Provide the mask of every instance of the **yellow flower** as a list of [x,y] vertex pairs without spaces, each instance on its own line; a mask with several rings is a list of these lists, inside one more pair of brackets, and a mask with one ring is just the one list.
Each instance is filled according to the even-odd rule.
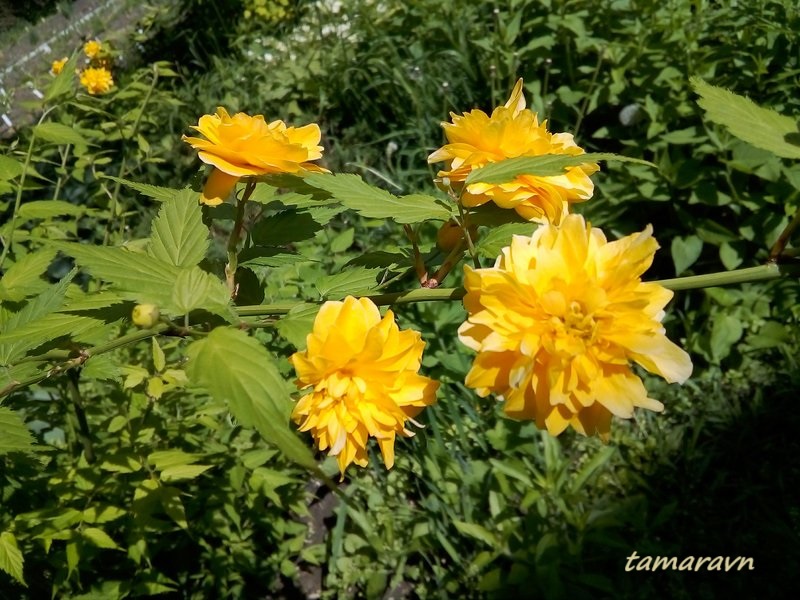
[[221,204],[241,177],[280,173],[296,173],[304,170],[322,172],[327,170],[308,162],[321,158],[323,148],[319,145],[321,134],[318,125],[312,124],[297,128],[287,126],[283,121],[277,120],[268,124],[262,115],[250,116],[244,113],[238,113],[231,117],[224,108],[219,107],[215,115],[205,115],[200,118],[198,125],[192,127],[208,139],[183,136],[183,140],[199,151],[198,156],[202,161],[214,167],[204,188],[200,202],[213,206]]
[[658,245],[652,236],[652,227],[609,243],[601,230],[588,226],[581,215],[568,215],[559,227],[543,224],[531,237],[515,236],[510,246],[503,249],[493,268],[477,269],[465,268],[467,321],[458,329],[461,342],[478,352],[465,383],[483,397],[493,392],[505,399],[504,410],[510,417],[535,420],[537,426],[557,435],[570,425],[585,435],[599,434],[605,440],[609,435],[611,415],[630,419],[636,406],[660,412],[664,405],[648,396],[640,378],[631,370],[631,361],[671,382],[684,382],[693,369],[688,354],[667,339],[661,321],[672,292],[655,283],[643,283],[640,278],[651,264]]
[[439,180],[461,195],[462,205],[469,207],[478,206],[491,201],[503,208],[513,208],[526,220],[558,223],[568,212],[569,204],[586,200],[592,196],[594,187],[589,176],[599,169],[595,162],[569,168],[563,174],[556,176],[521,175],[509,182],[500,184],[474,183],[463,189],[464,181],[471,172],[488,164],[510,158],[548,154],[582,155],[585,151],[574,143],[572,134],[547,132],[546,121],[539,124],[537,114],[525,108],[526,103],[522,93],[522,78],[516,84],[509,99],[504,106],[495,108],[490,117],[481,110],[474,110],[461,116],[451,113],[453,123],[442,123],[448,143],[428,156],[428,163],[449,161],[447,168],[438,172]]
[[92,68],[90,67],[81,72],[80,78],[80,82],[86,89],[89,94],[94,95],[107,93],[114,84],[111,73],[106,68]]
[[310,431],[320,450],[329,449],[329,454],[336,457],[342,475],[351,462],[364,467],[369,462],[366,447],[369,436],[377,439],[386,469],[394,465],[394,443],[396,435],[409,437],[414,434],[406,428],[406,420],[418,425],[413,419],[425,406],[433,404],[439,383],[418,374],[424,344],[419,333],[412,330],[400,331],[390,310],[382,319],[376,305],[366,298],[347,297],[344,301],[329,301],[322,306],[315,320],[312,333],[307,336],[307,350],[295,353],[290,359],[298,375],[297,385],[302,389],[311,388],[310,392],[299,399],[291,415],[302,431]]
[[51,68],[51,72],[53,75],[57,75],[61,73],[65,65],[68,61],[68,57],[64,57],[60,59],[52,62]]
[[96,58],[102,50],[102,44],[97,40],[90,40],[84,44],[83,50],[85,54],[90,60]]

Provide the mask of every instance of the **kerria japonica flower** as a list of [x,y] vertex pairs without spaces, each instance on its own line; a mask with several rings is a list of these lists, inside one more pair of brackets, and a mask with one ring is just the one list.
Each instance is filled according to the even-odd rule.
[[96,58],[100,53],[102,49],[102,43],[97,40],[90,40],[85,43],[83,47],[84,52],[87,58],[92,59]]
[[319,145],[321,134],[318,124],[310,124],[297,128],[288,126],[279,119],[268,124],[262,115],[250,116],[244,113],[238,113],[231,117],[224,108],[219,107],[214,115],[201,116],[198,125],[192,127],[208,139],[185,136],[181,138],[197,150],[200,160],[214,167],[206,183],[201,196],[202,203],[212,206],[221,205],[234,188],[238,180],[243,177],[283,173],[297,173],[303,171],[327,172],[327,170],[309,162],[321,158],[323,148]]
[[631,362],[671,382],[684,382],[692,372],[690,356],[667,338],[663,326],[664,308],[674,293],[655,283],[643,283],[639,277],[649,268],[658,245],[652,235],[652,227],[609,243],[601,230],[588,226],[581,215],[568,215],[559,226],[543,225],[530,237],[516,235],[491,268],[475,269],[465,266],[465,305],[469,319],[459,327],[459,340],[478,353],[465,383],[483,397],[493,393],[503,397],[505,413],[513,418],[534,420],[537,426],[556,436],[570,425],[584,435],[598,434],[604,440],[609,437],[611,417],[631,418],[636,406],[660,412],[664,405],[649,397],[640,378],[633,372]]
[[539,124],[537,114],[527,109],[523,91],[523,82],[520,78],[504,106],[495,108],[490,117],[481,110],[473,110],[460,116],[451,112],[452,123],[442,123],[448,143],[428,156],[428,163],[448,161],[446,168],[438,172],[437,184],[447,186],[456,194],[460,194],[461,203],[468,208],[491,202],[502,208],[511,208],[528,221],[559,223],[568,212],[570,204],[587,200],[592,197],[594,185],[589,176],[599,169],[595,162],[568,168],[562,175],[550,176],[520,175],[506,183],[471,183],[464,188],[464,182],[471,172],[492,163],[511,158],[554,154],[577,155],[584,154],[584,150],[575,144],[572,133],[548,133],[546,120]]
[[439,383],[418,373],[424,344],[418,331],[399,329],[390,309],[382,319],[378,307],[367,298],[348,297],[343,301],[330,301],[323,304],[315,320],[312,333],[307,336],[307,349],[289,357],[298,375],[297,386],[310,391],[298,400],[291,416],[302,431],[310,431],[320,449],[336,457],[342,476],[349,464],[368,465],[367,441],[371,437],[376,438],[387,470],[394,465],[394,444],[396,436],[410,437],[414,435],[407,427],[407,421],[419,426],[413,418],[425,407],[434,403]]
[[106,68],[90,68],[83,69],[80,75],[80,84],[85,87],[87,92],[91,95],[105,94],[110,90],[114,83],[111,73]]
[[63,58],[53,61],[51,67],[51,73],[54,75],[59,75],[68,61],[68,57],[63,57]]

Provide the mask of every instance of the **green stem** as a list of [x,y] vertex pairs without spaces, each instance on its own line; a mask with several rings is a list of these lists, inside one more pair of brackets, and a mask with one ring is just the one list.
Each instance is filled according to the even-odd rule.
[[236,289],[235,276],[238,265],[238,247],[243,227],[246,205],[255,188],[256,183],[252,181],[248,181],[244,192],[242,198],[238,200],[234,226],[231,233],[228,241],[227,252],[228,261],[225,268],[226,281],[232,298],[236,297]]
[[[117,211],[119,193],[121,188],[121,180],[124,176],[127,163],[127,154],[123,154],[111,199],[110,208],[110,215],[105,232],[103,245],[107,245],[110,238],[110,234]],[[135,139],[144,113],[157,84],[158,78],[158,69],[156,65],[153,65],[153,78],[151,84],[146,93],[141,107],[134,123],[130,139]],[[122,235],[124,228],[124,221],[120,227],[120,235]]]
[[[56,185],[52,200],[57,201],[60,194],[61,188],[63,184],[64,178],[63,174],[59,174]],[[64,170],[66,166],[66,164],[71,148],[71,144],[67,144],[62,155],[61,169]]]
[[460,225],[462,229],[464,239],[466,243],[469,253],[473,260],[473,264],[476,269],[481,267],[478,256],[469,232],[468,216],[463,209],[461,201],[461,196],[466,186],[463,187],[456,203],[459,211],[460,219]]
[[774,262],[778,260],[783,253],[794,231],[800,224],[800,210],[797,210],[791,222],[784,229],[772,247],[769,254],[769,260]]
[[[31,137],[26,155],[25,160],[17,189],[16,197],[9,228],[8,236],[4,243],[3,253],[0,256],[0,268],[1,268],[12,246],[16,225],[19,210],[26,177],[30,166],[34,144],[36,137],[36,126],[32,130]],[[54,107],[52,107],[44,111],[37,123],[37,126],[41,124]]]

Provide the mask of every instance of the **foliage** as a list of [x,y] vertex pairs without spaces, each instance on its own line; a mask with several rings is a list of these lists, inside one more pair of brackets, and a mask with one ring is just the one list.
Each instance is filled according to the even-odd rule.
[[[455,337],[466,314],[458,302],[406,302],[422,262],[431,274],[450,263],[435,241],[440,225],[464,219],[453,200],[432,187],[426,157],[441,141],[439,123],[449,112],[501,105],[516,78],[523,75],[532,106],[556,130],[572,131],[595,160],[610,159],[596,178],[598,193],[581,210],[613,238],[653,223],[662,247],[648,278],[669,277],[761,266],[797,209],[800,185],[797,157],[798,10],[794,2],[659,2],[519,0],[507,3],[372,0],[288,4],[285,17],[240,19],[258,2],[188,0],[154,12],[149,27],[169,29],[145,50],[154,64],[127,72],[115,69],[116,90],[95,98],[77,91],[74,60],[50,83],[38,112],[43,117],[0,152],[0,270],[0,596],[110,598],[167,593],[185,598],[294,597],[711,597],[727,594],[779,597],[795,577],[800,519],[793,494],[800,473],[787,458],[795,455],[799,293],[796,277],[677,293],[665,327],[693,357],[696,375],[679,390],[647,377],[646,386],[667,412],[617,423],[609,444],[571,434],[556,439],[504,415],[489,399],[479,400],[463,383],[472,359]],[[395,467],[387,473],[374,453],[367,468],[334,483],[335,461],[316,461],[307,438],[289,426],[294,374],[286,358],[304,345],[321,301],[366,293],[393,303],[401,325],[424,333],[424,374],[442,382],[437,403],[417,417],[425,427],[415,438],[397,441]],[[245,182],[235,191],[243,206],[200,207],[196,157],[179,140],[198,116],[219,106],[322,126],[329,174],[265,177],[249,192]],[[623,564],[633,548],[641,555],[755,555],[757,574],[627,574]],[[466,216],[479,226],[475,260],[490,264],[514,234],[529,234],[533,225],[484,206]],[[472,181],[538,169],[563,170],[571,159],[546,157],[504,161],[471,173]],[[135,305],[156,305],[158,313],[143,330],[130,321]],[[232,251],[237,258],[234,301],[225,276]],[[458,268],[450,270],[446,285],[461,284]],[[237,222],[246,235],[230,249]],[[793,258],[790,243],[780,267]]]

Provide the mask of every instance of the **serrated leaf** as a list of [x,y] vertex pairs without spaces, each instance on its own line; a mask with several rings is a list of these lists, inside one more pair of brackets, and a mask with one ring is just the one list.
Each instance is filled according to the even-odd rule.
[[0,155],[0,181],[8,181],[21,175],[24,169],[23,164],[13,157],[4,155]]
[[268,443],[273,444],[292,460],[303,466],[316,471],[317,465],[311,452],[289,426],[289,416],[292,406],[286,383],[264,347],[241,330],[218,326],[206,338],[193,342],[188,349],[189,360],[187,371],[190,381],[206,388],[217,401],[227,402],[233,415],[245,426],[254,427]]
[[158,342],[155,336],[151,340],[154,367],[157,372],[162,372],[165,367],[165,355]]
[[24,203],[20,208],[18,215],[22,220],[41,219],[47,220],[59,216],[78,216],[90,211],[85,207],[76,205],[65,201],[51,200],[44,200],[42,201],[33,201]]
[[532,223],[507,223],[491,229],[488,234],[481,238],[476,245],[475,248],[479,255],[485,257],[494,259],[499,255],[502,249],[510,244],[512,239],[513,235],[521,235],[530,236],[537,228],[536,224]]
[[81,535],[87,540],[97,547],[105,549],[119,549],[119,547],[107,533],[101,529],[96,527],[85,527],[80,530]]
[[361,267],[355,267],[347,270],[341,273],[321,277],[315,282],[315,286],[321,297],[325,299],[338,299],[343,298],[348,295],[354,295],[367,292],[374,289],[378,286],[377,278],[383,269],[368,269]]
[[695,90],[701,98],[697,102],[705,111],[708,119],[727,128],[734,136],[752,145],[784,158],[800,159],[800,131],[797,118],[792,118],[759,106],[747,98],[708,83],[694,76],[690,81]]
[[578,155],[548,154],[536,156],[511,158],[487,165],[479,169],[473,170],[466,179],[465,184],[468,185],[476,183],[505,183],[511,181],[519,175],[543,176],[555,176],[562,175],[567,168],[599,162],[598,161],[634,163],[656,168],[653,163],[640,159],[609,153],[586,153]]
[[294,307],[282,318],[276,324],[276,328],[279,334],[296,348],[301,349],[306,347],[306,339],[308,334],[312,331],[314,321],[319,310],[319,305],[303,303]]
[[219,279],[197,267],[181,270],[175,281],[171,301],[180,314],[186,314],[194,310],[203,308],[226,318],[230,317],[229,302],[230,297],[228,288]]
[[313,174],[304,179],[311,185],[329,192],[338,202],[368,218],[389,219],[405,224],[418,223],[430,220],[449,220],[454,214],[454,208],[442,201],[424,194],[415,194],[399,197],[365,182],[358,175],[352,174],[327,175],[323,174]]
[[146,196],[158,201],[167,201],[175,198],[182,193],[195,195],[195,199],[199,204],[199,194],[188,189],[175,189],[136,182],[125,179],[107,175],[106,174],[105,178],[118,182],[123,185]]
[[262,219],[256,224],[251,233],[253,240],[259,245],[272,247],[285,245],[313,238],[322,227],[308,212],[297,212],[289,210]]
[[202,211],[194,192],[185,190],[163,203],[153,223],[150,242],[147,250],[149,254],[169,264],[180,267],[196,266],[205,256],[208,246],[208,228],[202,224]]
[[88,333],[96,334],[106,326],[104,321],[90,317],[73,315],[65,313],[56,313],[44,316],[16,328],[12,332],[0,334],[0,364],[9,364],[43,344],[64,336],[70,336],[78,338]]
[[19,415],[8,408],[0,407],[0,456],[13,452],[23,452],[32,450],[34,441],[29,430]]
[[160,488],[159,499],[164,512],[180,527],[185,530],[188,529],[188,523],[186,518],[185,509],[180,497],[180,493],[178,489],[170,486],[164,486]]
[[245,267],[264,267],[275,268],[293,264],[301,260],[309,260],[299,254],[288,251],[282,248],[255,246],[246,249],[241,252],[239,256],[239,265]]
[[0,569],[8,574],[22,585],[27,587],[23,577],[23,568],[24,560],[22,554],[18,548],[17,541],[13,533],[9,532],[4,532],[0,534]]
[[19,301],[30,295],[42,292],[47,287],[47,283],[40,276],[46,271],[56,254],[55,250],[49,249],[42,249],[26,255],[20,259],[6,271],[0,280],[0,300]]
[[78,146],[87,146],[89,141],[74,128],[57,122],[45,122],[39,124],[34,127],[34,133],[36,137],[57,144],[72,144]]

